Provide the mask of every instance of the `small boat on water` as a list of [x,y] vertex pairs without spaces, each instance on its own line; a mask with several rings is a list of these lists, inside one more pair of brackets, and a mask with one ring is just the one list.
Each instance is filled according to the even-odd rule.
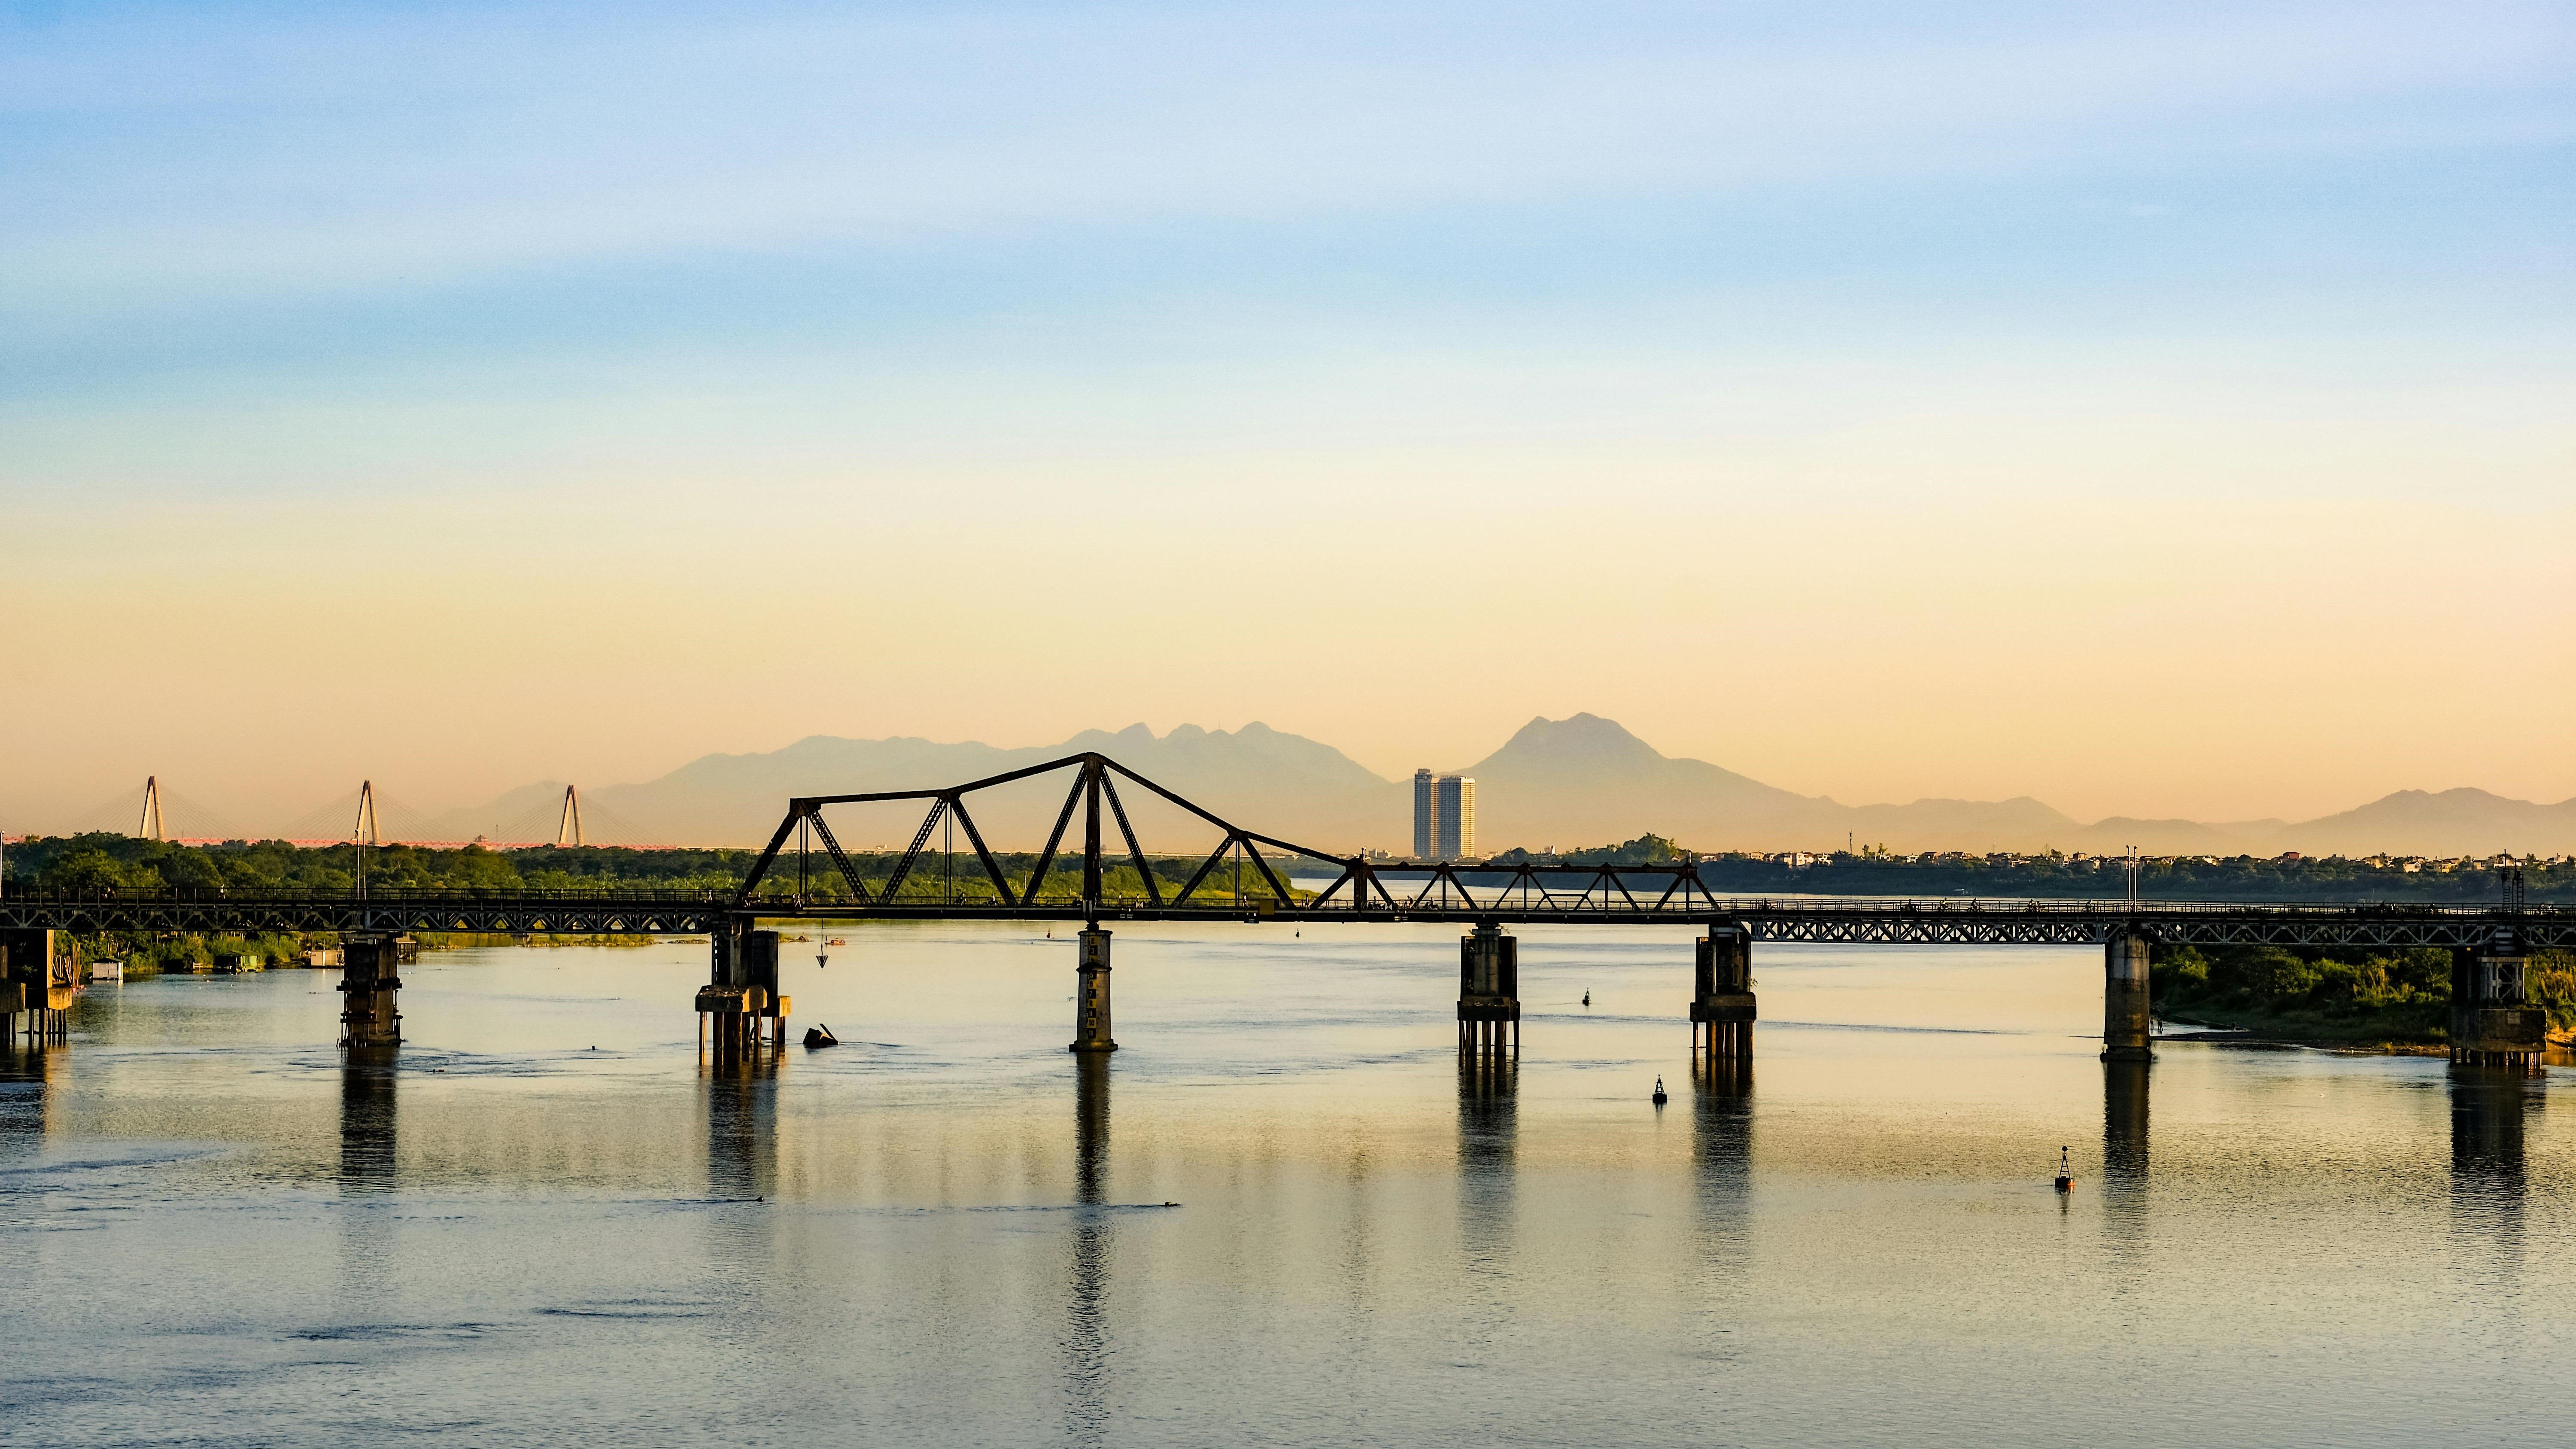
[[832,1034],[827,1026],[819,1024],[808,1029],[803,1038],[803,1045],[809,1049],[819,1049],[839,1046],[837,1036]]

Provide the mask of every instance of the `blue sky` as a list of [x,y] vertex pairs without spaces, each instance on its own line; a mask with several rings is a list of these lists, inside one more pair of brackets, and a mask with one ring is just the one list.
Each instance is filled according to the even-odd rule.
[[[416,594],[472,596],[546,565],[494,538],[577,524],[602,556],[558,563],[557,584],[704,615],[682,556],[707,546],[755,557],[785,517],[878,539],[891,557],[834,583],[827,611],[948,630],[894,675],[951,713],[854,691],[808,722],[782,707],[727,736],[683,710],[601,769],[813,732],[982,734],[1007,743],[1135,717],[1304,727],[1395,773],[1419,755],[1464,758],[1532,712],[1621,711],[1676,751],[1842,795],[2054,792],[2067,807],[2263,814],[2414,783],[2576,792],[2576,780],[2444,735],[2417,760],[2374,762],[2363,740],[2286,798],[2234,800],[2278,769],[2120,797],[2111,764],[1982,755],[1975,701],[1960,701],[1943,751],[1869,768],[1870,744],[1781,705],[1765,724],[1693,737],[1705,701],[1570,670],[1510,687],[1427,676],[1424,696],[1473,700],[1455,719],[1387,721],[1381,681],[1287,691],[1111,652],[1115,682],[1042,710],[976,680],[1058,668],[1009,639],[1010,603],[1064,581],[1001,580],[992,621],[915,619],[880,577],[919,592],[963,520],[1002,558],[1078,518],[1150,555],[1108,587],[1166,600],[1198,585],[1182,561],[1236,549],[1243,575],[1291,591],[1464,609],[1388,579],[1384,554],[1311,529],[1274,535],[1213,522],[1249,494],[1435,528],[1511,567],[1487,589],[1580,601],[1617,588],[1623,545],[1569,500],[1659,510],[1717,554],[1760,547],[1787,589],[1853,566],[1821,536],[1858,511],[1910,509],[1916,536],[2024,518],[2048,547],[2103,516],[2188,539],[2195,507],[2278,509],[2225,527],[2281,552],[2358,500],[2383,521],[2351,560],[2378,596],[2406,589],[2405,547],[2568,538],[2576,12],[2564,4],[1785,5],[107,6],[0,4],[0,483],[21,519],[18,590],[163,559],[163,616],[225,558],[283,565],[354,529]],[[588,747],[597,722],[570,701],[438,782],[466,794]],[[1741,601],[1693,616],[1714,637],[1794,639],[1864,673],[1880,662],[1867,612],[1825,639]],[[2005,627],[1991,584],[1878,562],[1880,597],[1932,601],[1968,631]],[[29,737],[120,780],[134,755],[199,748],[134,732],[97,745]],[[386,667],[471,694],[454,656],[511,647],[477,636]],[[467,558],[422,517],[479,516],[490,552]],[[113,677],[68,644],[43,665],[64,689]],[[208,770],[252,771],[248,738],[209,746]],[[2204,752],[2225,746],[2226,719],[2173,717]],[[19,606],[76,632],[82,617],[31,593]],[[2388,643],[2347,628],[2328,651],[2357,658]],[[2181,589],[2139,554],[2125,586]],[[2565,624],[2566,586],[2539,580],[2542,615]]]

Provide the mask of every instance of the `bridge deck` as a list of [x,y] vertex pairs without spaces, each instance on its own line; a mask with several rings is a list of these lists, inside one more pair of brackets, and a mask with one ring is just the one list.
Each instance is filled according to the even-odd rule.
[[170,931],[212,933],[395,931],[648,935],[709,933],[734,914],[798,920],[1233,921],[1267,919],[1312,923],[1691,925],[1738,922],[1757,940],[1905,945],[2082,945],[2132,930],[2168,944],[2334,946],[2472,946],[2486,943],[2499,927],[2518,931],[2529,948],[2576,947],[2576,909],[2388,902],[2229,902],[1757,897],[1711,897],[1658,901],[1599,892],[1577,899],[1524,899],[1491,890],[1352,908],[1350,901],[1153,901],[1146,898],[1045,899],[1009,904],[912,899],[870,904],[781,896],[743,900],[725,891],[434,893],[377,892],[367,897],[194,891],[74,895],[13,892],[0,899],[0,927],[79,931]]

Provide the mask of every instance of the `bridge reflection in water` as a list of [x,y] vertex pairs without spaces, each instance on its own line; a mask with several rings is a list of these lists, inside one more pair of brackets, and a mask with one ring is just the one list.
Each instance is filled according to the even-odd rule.
[[1071,1053],[1075,1065],[1074,1142],[1074,1225],[1066,1251],[1067,1313],[1062,1342],[1066,1394],[1065,1427],[1067,1438],[1078,1445],[1107,1443],[1112,1400],[1107,1292],[1111,1281],[1115,1226],[1110,1201],[1110,1057],[1103,1052]]
[[708,1194],[715,1200],[740,1202],[777,1196],[777,1134],[774,1062],[736,1062],[725,1068],[712,1068],[705,1073]]
[[2526,1123],[2543,1104],[2541,1078],[2511,1069],[2453,1067],[2448,1082],[2451,1128],[2450,1194],[2455,1221],[2485,1241],[2511,1248],[2518,1263],[2526,1189]]

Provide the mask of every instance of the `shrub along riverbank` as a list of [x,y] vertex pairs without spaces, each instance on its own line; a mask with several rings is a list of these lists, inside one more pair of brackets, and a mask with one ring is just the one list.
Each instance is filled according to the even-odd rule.
[[[2248,1030],[2264,1037],[2317,1042],[2430,1046],[2447,1041],[2453,956],[2446,948],[2417,948],[2381,953],[2357,953],[2348,948],[2304,950],[2266,946],[2230,948],[2167,947],[2156,952],[2151,981],[2156,1013],[2168,1021]],[[2547,1011],[2553,1041],[2576,1035],[2576,953],[2553,951],[2535,954],[2526,973],[2530,998]]]

